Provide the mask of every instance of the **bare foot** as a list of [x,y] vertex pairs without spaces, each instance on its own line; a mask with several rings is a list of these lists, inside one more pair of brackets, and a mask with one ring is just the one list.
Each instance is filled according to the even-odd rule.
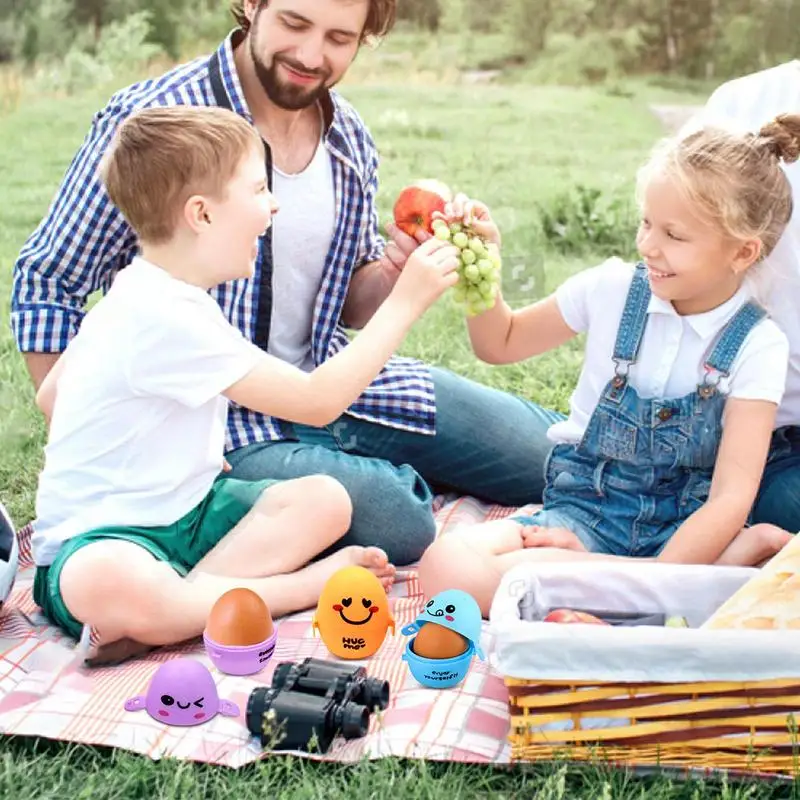
[[397,568],[389,562],[387,554],[381,549],[377,547],[347,546],[318,562],[318,566],[324,570],[328,577],[338,570],[347,566],[355,565],[364,567],[374,573],[380,581],[384,589],[388,591],[394,583]]
[[534,525],[526,527],[522,534],[523,546],[527,548],[538,547],[546,547],[587,552],[586,548],[577,536],[570,530],[563,528],[548,528]]
[[762,566],[794,538],[792,534],[774,525],[764,523],[743,529],[728,546],[716,562],[718,565],[739,566]]

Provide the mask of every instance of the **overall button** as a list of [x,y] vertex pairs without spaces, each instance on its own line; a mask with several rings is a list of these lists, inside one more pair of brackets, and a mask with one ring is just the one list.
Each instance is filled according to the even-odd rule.
[[674,412],[671,408],[663,407],[657,413],[658,418],[662,421],[667,421],[672,417]]

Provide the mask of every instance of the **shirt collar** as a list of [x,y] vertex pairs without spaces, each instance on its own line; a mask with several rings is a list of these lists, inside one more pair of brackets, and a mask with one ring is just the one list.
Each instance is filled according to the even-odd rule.
[[648,305],[648,314],[662,314],[679,318],[687,323],[702,340],[710,340],[717,334],[722,327],[750,297],[750,293],[744,284],[734,295],[722,304],[706,312],[690,315],[679,315],[672,303],[657,297],[652,292]]

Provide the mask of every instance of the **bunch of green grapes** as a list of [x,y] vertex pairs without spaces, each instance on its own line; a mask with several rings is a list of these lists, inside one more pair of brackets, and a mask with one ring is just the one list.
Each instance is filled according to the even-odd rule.
[[469,316],[474,316],[492,308],[499,290],[502,261],[498,247],[493,243],[489,243],[459,222],[448,223],[442,219],[435,219],[432,224],[434,235],[440,240],[450,242],[460,250],[459,280],[453,290],[453,297],[458,304],[464,306]]

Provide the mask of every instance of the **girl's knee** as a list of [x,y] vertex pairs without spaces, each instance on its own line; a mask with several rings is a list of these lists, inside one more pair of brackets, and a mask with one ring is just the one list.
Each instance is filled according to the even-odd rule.
[[488,618],[490,608],[501,574],[495,561],[497,557],[472,547],[469,542],[459,538],[457,534],[451,534],[436,540],[427,550],[420,561],[419,568],[419,581],[424,595],[429,598],[445,590],[452,589],[460,590],[469,594],[476,600],[484,617]]

